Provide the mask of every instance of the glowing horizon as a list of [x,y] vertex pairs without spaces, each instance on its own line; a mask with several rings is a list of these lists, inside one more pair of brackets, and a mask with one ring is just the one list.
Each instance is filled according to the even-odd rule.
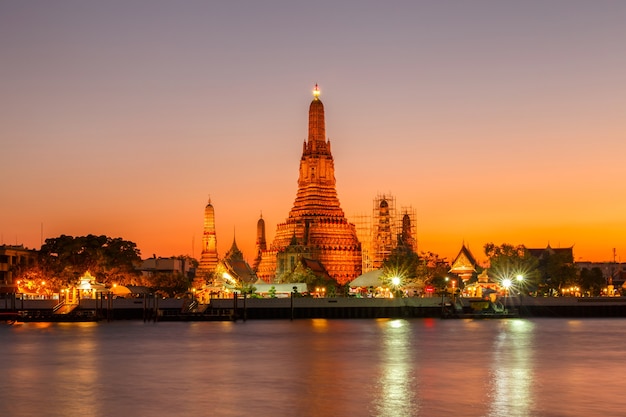
[[407,4],[397,5],[323,2],[320,30],[309,30],[310,5],[295,5],[271,11],[252,1],[244,12],[230,4],[179,4],[139,2],[123,7],[116,4],[75,4],[39,1],[2,4],[0,45],[5,54],[1,75],[0,129],[3,185],[0,212],[0,244],[38,248],[44,239],[62,235],[102,234],[135,242],[144,257],[187,255],[200,258],[204,209],[209,194],[215,209],[218,252],[223,257],[235,238],[247,261],[255,257],[256,221],[263,212],[268,245],[273,240],[276,224],[283,222],[294,202],[312,84],[323,85],[327,135],[332,145],[339,200],[349,222],[372,213],[372,200],[381,193],[394,195],[398,208],[409,206],[416,211],[418,251],[434,252],[452,261],[464,242],[481,262],[484,243],[508,243],[533,248],[573,246],[575,260],[606,262],[626,258],[626,199],[623,192],[625,165],[626,59],[621,52],[626,34],[626,4],[600,0],[591,4],[557,0],[548,4],[495,4],[486,0],[463,4]]

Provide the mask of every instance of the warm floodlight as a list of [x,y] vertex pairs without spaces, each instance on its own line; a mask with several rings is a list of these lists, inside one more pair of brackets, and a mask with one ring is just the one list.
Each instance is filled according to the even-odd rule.
[[315,89],[314,87],[313,94],[314,98],[318,98],[320,94],[320,90],[319,89],[318,84],[315,84]]
[[400,278],[396,276],[394,276],[393,278],[392,276],[391,282],[394,286],[398,286],[400,283]]
[[518,282],[522,282],[524,278],[521,274],[518,274],[516,277],[516,278]]
[[502,281],[502,283],[503,287],[508,290],[509,287],[511,286],[512,282],[509,278],[507,278]]

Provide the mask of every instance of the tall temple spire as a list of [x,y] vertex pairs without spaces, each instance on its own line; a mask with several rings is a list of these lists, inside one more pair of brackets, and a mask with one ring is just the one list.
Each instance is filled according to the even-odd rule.
[[266,236],[265,231],[265,222],[263,218],[261,213],[260,217],[257,223],[256,249],[256,255],[255,259],[253,263],[253,270],[256,271],[258,270],[258,266],[261,260],[263,251],[267,250]]
[[[295,203],[290,213],[290,217],[306,215],[317,215],[322,212],[330,216],[345,217],[340,206],[335,186],[334,162],[329,143],[325,141],[324,106],[319,98],[319,94],[314,94],[314,98],[310,104],[309,111],[309,135],[308,140],[305,144],[301,158],[298,183],[298,190]],[[319,92],[317,85],[315,91]]]
[[309,123],[307,149],[311,152],[326,152],[326,136],[325,131],[324,108],[323,104],[319,98],[320,93],[318,85],[316,83],[313,93],[314,98],[311,103],[309,109]]
[[[309,107],[308,139],[304,144],[299,169],[298,188],[294,204],[285,223],[277,224],[277,231],[270,249],[263,252],[261,261],[258,265],[257,274],[260,278],[268,282],[275,280],[279,282],[291,273],[296,262],[296,257],[312,259],[321,263],[331,277],[340,284],[344,284],[356,278],[361,273],[361,245],[357,238],[355,226],[348,222],[340,205],[335,185],[334,162],[329,143],[326,139],[324,113],[324,107],[319,97],[319,88],[316,84],[313,94],[313,99]],[[289,250],[293,242],[299,242],[294,252]]]
[[204,213],[204,221],[201,258],[199,264],[199,275],[203,275],[207,278],[215,272],[218,261],[216,237],[215,218],[214,208],[209,197]]

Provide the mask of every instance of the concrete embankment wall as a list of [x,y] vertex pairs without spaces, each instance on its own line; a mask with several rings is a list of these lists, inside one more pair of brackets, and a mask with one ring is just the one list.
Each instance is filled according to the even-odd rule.
[[441,317],[441,298],[362,299],[354,298],[298,298],[250,299],[244,300],[240,298],[235,303],[235,299],[211,299],[211,306],[213,310],[221,310],[234,309],[238,318],[258,319],[311,318],[371,318],[394,317]]
[[508,308],[513,308],[520,312],[522,317],[626,317],[626,297],[584,297],[580,298],[572,297],[512,297],[506,299]]
[[[95,313],[99,318],[112,320],[135,319],[153,320],[168,319],[207,320],[234,319],[347,318],[442,317],[441,297],[425,298],[379,299],[339,298],[292,298],[256,299],[212,299],[209,306],[200,306],[200,311],[188,311],[189,300],[172,298],[166,299],[147,297],[148,298],[101,300],[82,300],[76,312],[81,313]],[[626,317],[626,297],[600,297],[596,298],[552,297],[509,297],[500,300],[510,312],[520,313],[522,317]],[[0,311],[17,310],[46,317],[58,302],[53,300],[16,300],[16,308],[11,308],[12,303],[0,301]],[[464,304],[470,300],[463,299]]]

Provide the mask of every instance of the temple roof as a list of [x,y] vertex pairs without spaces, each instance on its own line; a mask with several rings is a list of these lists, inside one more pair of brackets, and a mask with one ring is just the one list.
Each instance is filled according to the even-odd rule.
[[527,250],[532,256],[536,258],[541,259],[547,256],[554,255],[560,255],[568,258],[572,263],[574,259],[573,252],[573,247],[563,248],[553,248],[549,245],[545,248],[541,249],[537,248],[527,248]]
[[234,238],[233,237],[233,242],[230,249],[229,250],[226,254],[225,257],[226,259],[235,260],[243,260],[243,254],[239,249],[236,243],[236,239]]
[[459,253],[453,262],[451,268],[449,272],[454,273],[464,272],[475,271],[475,267],[477,263],[475,259],[467,247],[463,244],[461,249]]
[[320,261],[308,258],[301,257],[300,260],[302,267],[310,269],[316,276],[322,277],[328,279],[333,279],[328,273],[325,267]]

